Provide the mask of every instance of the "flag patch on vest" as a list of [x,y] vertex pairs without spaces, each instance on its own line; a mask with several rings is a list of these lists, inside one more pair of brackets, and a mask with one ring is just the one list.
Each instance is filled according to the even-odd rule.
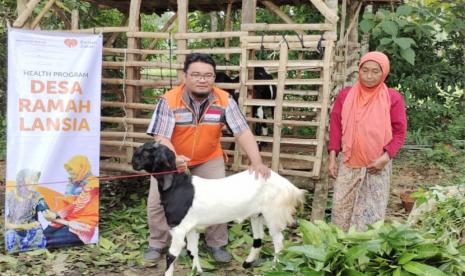
[[176,113],[175,115],[175,119],[177,123],[191,123],[192,121],[192,113],[188,112],[183,112],[181,113]]
[[206,111],[204,117],[204,121],[215,122],[219,122],[222,114],[221,110],[214,109],[210,109]]

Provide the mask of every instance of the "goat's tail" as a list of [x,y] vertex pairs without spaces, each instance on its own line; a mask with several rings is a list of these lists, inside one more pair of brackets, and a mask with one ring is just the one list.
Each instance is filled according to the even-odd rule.
[[285,228],[286,226],[294,223],[293,216],[298,208],[304,205],[306,190],[300,189],[295,186],[286,179],[276,174],[272,174],[271,181],[264,185],[270,185],[268,192],[269,192],[265,203],[266,209],[262,212],[269,227],[281,230]]

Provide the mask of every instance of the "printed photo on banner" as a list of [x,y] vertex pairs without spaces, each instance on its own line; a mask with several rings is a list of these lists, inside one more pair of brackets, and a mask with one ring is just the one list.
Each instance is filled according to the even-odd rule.
[[77,34],[8,29],[8,107],[7,136],[7,162],[5,204],[5,244],[7,253],[12,253],[44,248],[49,248],[96,243],[98,239],[99,201],[100,108],[101,86],[102,35]]

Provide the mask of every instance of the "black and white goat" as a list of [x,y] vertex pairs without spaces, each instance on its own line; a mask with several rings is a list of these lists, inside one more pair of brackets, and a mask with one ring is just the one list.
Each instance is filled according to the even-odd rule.
[[[252,98],[257,99],[274,100],[276,99],[277,89],[276,85],[255,85],[254,88]],[[264,67],[256,67],[254,70],[254,80],[272,80],[273,76],[267,72]],[[215,83],[239,83],[239,76],[232,78],[223,72],[219,72],[216,74]],[[254,129],[254,134],[261,136],[268,136],[268,127],[266,123],[256,123]],[[252,106],[252,116],[255,118],[266,119],[265,108],[264,106]],[[233,98],[238,103],[239,93],[232,89],[226,89],[226,90]],[[268,107],[271,112],[272,119],[274,116],[274,107]],[[258,144],[260,151],[264,143],[260,142]]]
[[[269,228],[269,232],[272,237],[275,254],[279,253],[283,247],[283,237],[282,232],[288,224],[293,223],[293,215],[297,207],[303,203],[305,191],[297,188],[286,179],[273,171],[268,179],[258,178],[246,171],[220,179],[206,179],[184,173],[171,173],[176,170],[175,155],[167,146],[154,142],[147,142],[136,150],[133,156],[132,165],[135,170],[145,170],[150,173],[161,173],[154,175],[158,182],[158,187],[162,204],[168,224],[171,228],[170,232],[172,239],[170,247],[166,257],[167,266],[165,276],[173,276],[174,268],[174,262],[184,246],[186,237],[188,254],[192,259],[193,266],[200,274],[202,270],[198,255],[198,241],[199,235],[197,230],[212,225],[224,223],[231,221],[241,221],[250,217],[254,239],[253,246],[243,265],[245,268],[250,267],[257,258],[261,248],[265,225]],[[166,174],[162,172],[171,172]]]

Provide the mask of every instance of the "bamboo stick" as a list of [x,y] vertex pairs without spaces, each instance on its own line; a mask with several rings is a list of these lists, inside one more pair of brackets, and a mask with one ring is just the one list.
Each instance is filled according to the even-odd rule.
[[[132,118],[114,117],[102,116],[101,118],[101,122],[110,123],[126,123],[130,125],[136,124],[137,125],[147,125],[150,123],[150,119],[136,118]],[[128,132],[133,132],[133,130],[128,130]]]
[[122,107],[135,109],[144,110],[154,110],[156,105],[154,104],[133,103],[115,102],[106,101],[102,101],[101,104],[102,107]]
[[135,132],[123,132],[105,131],[101,131],[100,135],[101,135],[102,138],[121,138],[126,137],[133,138],[137,138],[149,140],[150,140],[154,139],[145,133]]
[[[120,61],[103,61],[103,64],[102,64],[104,68],[111,68],[130,67],[134,67],[157,68],[163,68],[182,69],[184,65],[178,64],[170,64],[165,62],[149,61],[130,61],[126,62]],[[231,65],[218,65],[216,69],[220,71],[225,70],[239,71],[240,67],[239,66]]]
[[319,91],[311,90],[284,90],[284,94],[288,95],[305,96],[317,96],[321,93]]
[[72,31],[74,33],[95,33],[93,34],[100,33],[109,33],[120,32],[118,33],[128,32],[130,28],[126,27],[93,27],[95,28],[80,29]]
[[[323,67],[323,60],[289,60],[287,64],[287,67],[305,67],[303,66],[310,67]],[[267,68],[270,67],[279,67],[279,60],[249,60],[247,64],[248,67],[263,67]]]
[[[324,80],[320,79],[286,79],[284,82],[286,86],[289,85],[322,85]],[[245,83],[246,86],[268,85],[279,85],[278,81],[274,79],[275,80],[250,80]]]
[[18,28],[23,27],[23,26],[28,19],[32,13],[34,9],[40,1],[41,0],[30,0],[26,5],[24,9],[15,21],[14,20],[13,26]]
[[[316,41],[304,41],[303,44],[299,42],[289,42],[285,45],[289,46],[289,50],[294,51],[317,51],[318,42]],[[276,42],[272,43],[250,43],[246,46],[248,50],[261,50],[262,48],[275,51],[279,51],[280,46],[281,42]],[[326,41],[322,41],[320,46],[325,47],[326,45]],[[286,44],[285,43],[284,40],[282,43]]]
[[[234,48],[227,48],[229,49],[221,48],[203,48],[195,49],[177,50],[173,50],[171,54],[188,54],[196,52],[199,52],[211,54],[239,54],[242,52],[242,48],[236,47]],[[140,54],[147,55],[151,54],[168,55],[170,50],[158,50],[138,49],[134,49],[128,50],[130,49],[116,48],[104,48],[103,50],[104,54],[111,54],[116,53],[122,54],[126,51],[127,54],[131,53],[134,54]]]
[[112,171],[125,172],[134,173],[135,172],[129,164],[111,163],[113,162],[104,161],[100,161],[100,170],[103,171]]
[[274,110],[274,115],[275,123],[273,129],[273,144],[272,149],[273,155],[272,159],[271,170],[278,171],[280,149],[281,143],[285,140],[281,138],[282,122],[282,117],[284,94],[285,82],[287,73],[286,69],[286,65],[288,62],[288,49],[286,45],[282,43],[280,51],[280,61],[278,74],[277,93],[275,101],[276,101],[276,107]]
[[315,7],[321,12],[330,23],[335,24],[336,24],[338,20],[338,16],[330,9],[328,7],[322,0],[310,0]]
[[[333,31],[333,24],[323,23],[301,24],[296,23],[282,24],[257,23],[256,23],[250,23],[246,24],[241,24],[241,31],[296,31],[294,30],[303,31]],[[305,33],[302,34],[306,35]]]
[[35,29],[37,25],[38,25],[40,21],[47,12],[52,6],[55,2],[55,0],[49,0],[44,6],[40,12],[33,21],[31,25],[31,29]]
[[175,80],[171,82],[168,80],[156,80],[158,81],[150,80],[129,80],[129,79],[125,81],[122,79],[117,79],[103,78],[101,83],[105,84],[122,85],[124,82],[126,85],[133,86],[148,87],[157,88],[170,87],[170,84],[177,85],[181,84],[179,80]]
[[[258,43],[265,42],[263,43],[272,42],[278,42],[278,43],[283,41],[283,36],[281,35],[268,35],[264,36],[241,36],[241,41],[245,41],[249,43]],[[297,35],[285,35],[286,41],[289,42],[300,42],[302,39],[304,42],[313,41],[319,41],[322,37],[321,35],[306,35],[298,37]],[[337,39],[337,35],[333,32],[326,32],[322,35],[324,40],[333,40]]]

